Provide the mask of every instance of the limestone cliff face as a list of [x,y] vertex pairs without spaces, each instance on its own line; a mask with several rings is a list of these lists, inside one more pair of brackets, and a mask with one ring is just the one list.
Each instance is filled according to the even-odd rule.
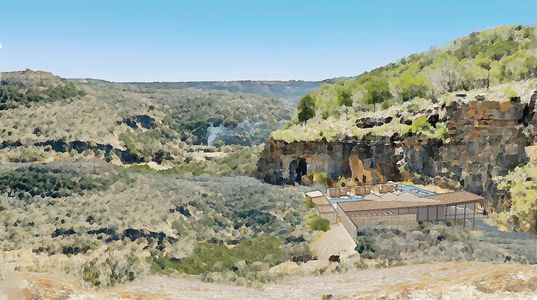
[[300,142],[288,143],[276,140],[269,141],[258,163],[259,174],[267,182],[278,184],[300,181],[302,175],[313,172],[325,172],[333,178],[340,176],[353,177],[357,182],[374,183],[405,179],[420,183],[430,183],[453,188],[461,187],[468,191],[476,193],[492,198],[497,198],[497,189],[494,177],[504,175],[515,167],[527,161],[525,147],[533,144],[536,139],[537,118],[535,112],[536,92],[528,103],[521,103],[519,99],[503,101],[491,101],[480,98],[476,101],[465,101],[461,99],[442,109],[449,132],[449,138],[443,141],[415,135],[385,137],[369,136],[358,139],[333,142]]
[[405,154],[403,160],[399,162],[412,176],[415,180],[453,187],[458,182],[465,190],[490,197],[496,194],[496,185],[492,178],[502,176],[527,160],[525,147],[532,144],[535,134],[527,113],[529,105],[516,102],[474,101],[472,102],[447,107],[449,138],[444,144],[434,140],[418,141],[414,138],[406,138],[402,141],[401,145]]
[[[325,172],[333,178],[340,176],[352,177],[361,182],[381,182],[391,179],[397,171],[394,162],[394,158],[397,147],[390,138],[365,138],[360,140],[333,142],[306,142],[288,143],[271,139],[266,147],[258,164],[258,168],[264,180],[271,183],[278,184],[300,181],[301,175],[314,172]],[[306,172],[298,167],[301,161],[303,167],[305,161]]]

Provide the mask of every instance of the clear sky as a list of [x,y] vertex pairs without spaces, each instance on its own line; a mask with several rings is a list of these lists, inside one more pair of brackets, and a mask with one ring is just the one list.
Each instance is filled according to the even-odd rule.
[[64,77],[87,77],[118,81],[173,81],[263,79],[295,79],[312,80],[355,75],[393,61],[410,54],[426,50],[433,46],[441,46],[451,40],[479,30],[506,24],[537,24],[537,0],[517,1],[440,1],[262,0],[179,0],[175,1],[155,0],[151,1],[121,0],[0,0],[0,71],[22,70],[27,68],[49,71]]

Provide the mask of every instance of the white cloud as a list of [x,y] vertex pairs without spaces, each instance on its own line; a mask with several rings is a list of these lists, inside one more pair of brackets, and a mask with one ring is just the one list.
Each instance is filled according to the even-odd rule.
[[2,43],[0,41],[0,49],[4,48],[2,47]]

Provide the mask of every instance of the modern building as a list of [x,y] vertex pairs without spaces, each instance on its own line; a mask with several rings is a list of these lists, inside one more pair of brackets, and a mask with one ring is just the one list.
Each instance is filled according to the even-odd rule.
[[340,220],[352,237],[356,238],[358,229],[362,227],[381,225],[389,227],[395,227],[412,228],[417,226],[419,222],[450,222],[459,224],[465,227],[475,228],[475,224],[477,204],[482,202],[484,198],[478,195],[464,191],[437,194],[429,191],[411,186],[392,183],[379,185],[363,186],[352,188],[327,189],[328,198],[322,195],[324,199],[317,202],[321,203],[322,210],[326,210],[326,201],[334,208]]

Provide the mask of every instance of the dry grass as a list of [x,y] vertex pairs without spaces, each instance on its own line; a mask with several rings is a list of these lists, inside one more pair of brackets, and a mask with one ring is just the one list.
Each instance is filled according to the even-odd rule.
[[257,289],[210,283],[203,283],[195,280],[157,277],[151,277],[123,286],[97,292],[88,290],[80,286],[74,280],[57,275],[28,273],[18,274],[19,278],[29,283],[22,292],[28,295],[37,295],[37,291],[43,294],[33,299],[47,299],[47,295],[53,295],[59,291],[64,296],[83,296],[87,299],[111,299],[115,297],[123,297],[133,299],[263,299],[318,299],[323,295],[332,295],[337,299],[360,298],[367,299],[420,298],[424,299],[447,298],[528,299],[537,295],[537,269],[533,266],[526,265],[477,263],[447,263],[425,264],[382,269],[364,270],[341,274],[330,274],[319,276],[309,276],[293,278],[280,283],[269,284]]

